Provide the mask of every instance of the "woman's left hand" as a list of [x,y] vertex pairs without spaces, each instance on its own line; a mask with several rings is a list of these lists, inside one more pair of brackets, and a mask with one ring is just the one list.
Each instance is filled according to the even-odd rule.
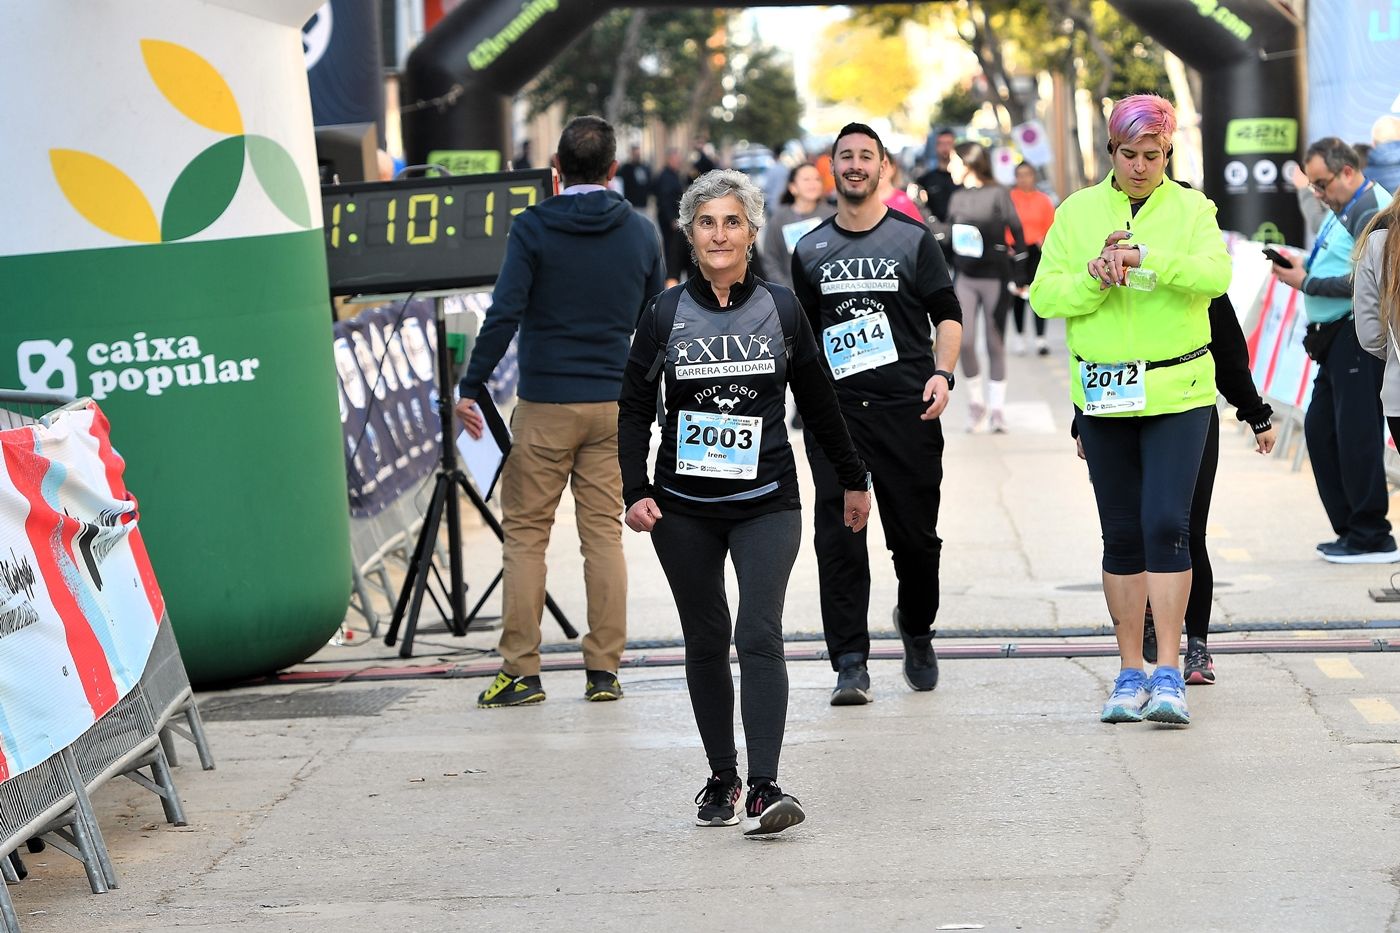
[[845,525],[854,533],[862,531],[867,524],[871,507],[871,493],[867,490],[846,490],[844,494],[843,516]]
[[1275,426],[1271,426],[1267,430],[1256,434],[1255,437],[1257,448],[1257,452],[1262,455],[1270,453],[1274,447],[1277,440],[1278,430]]

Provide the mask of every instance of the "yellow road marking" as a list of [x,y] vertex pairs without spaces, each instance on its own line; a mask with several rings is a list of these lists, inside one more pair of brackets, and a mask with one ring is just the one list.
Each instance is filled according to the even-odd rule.
[[1347,658],[1315,658],[1314,662],[1321,672],[1329,678],[1338,679],[1363,679],[1363,675]]
[[1367,722],[1374,725],[1388,725],[1400,723],[1400,711],[1396,710],[1388,701],[1382,698],[1363,698],[1361,699],[1351,699],[1350,702]]
[[1221,548],[1220,553],[1225,560],[1233,562],[1247,562],[1252,560],[1248,550],[1244,548]]

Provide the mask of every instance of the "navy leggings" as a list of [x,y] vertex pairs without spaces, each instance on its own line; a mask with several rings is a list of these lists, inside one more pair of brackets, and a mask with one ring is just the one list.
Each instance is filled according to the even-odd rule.
[[1209,406],[1178,413],[1136,417],[1110,417],[1078,416],[1079,430],[1096,496],[1104,544],[1103,571],[1117,575],[1131,575],[1144,572],[1169,573],[1192,569],[1189,541],[1192,500],[1212,410]]

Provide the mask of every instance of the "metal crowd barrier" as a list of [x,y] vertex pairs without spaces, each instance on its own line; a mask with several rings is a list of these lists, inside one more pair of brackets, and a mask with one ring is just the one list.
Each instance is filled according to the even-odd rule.
[[[115,776],[125,776],[160,798],[167,820],[176,826],[186,823],[170,767],[177,764],[173,736],[178,735],[194,744],[204,771],[216,767],[168,616],[161,620],[142,677],[129,693],[73,743],[37,766],[0,783],[0,861],[5,883],[0,885],[0,932],[18,933],[20,926],[7,889],[22,878],[18,849],[36,838],[81,862],[93,894],[105,893],[119,884],[88,795]],[[40,422],[58,410],[87,404],[64,396],[0,390],[0,431]]]
[[416,541],[418,530],[424,518],[419,496],[424,486],[435,481],[435,474],[431,473],[420,484],[402,494],[382,511],[368,518],[350,517],[353,592],[350,606],[365,619],[372,637],[378,637],[380,615],[374,605],[375,592],[391,607],[398,595],[389,578],[388,565],[392,560],[406,567],[410,549]]

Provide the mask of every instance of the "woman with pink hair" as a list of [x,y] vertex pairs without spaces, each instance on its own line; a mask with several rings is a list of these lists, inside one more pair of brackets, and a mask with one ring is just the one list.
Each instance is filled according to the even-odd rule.
[[[1066,341],[1072,357],[1071,399],[1099,510],[1103,541],[1103,586],[1120,653],[1120,670],[1100,718],[1105,722],[1151,721],[1182,724],[1190,722],[1178,652],[1191,583],[1190,532],[1191,502],[1216,394],[1208,309],[1211,299],[1226,291],[1232,268],[1215,216],[1216,206],[1201,193],[1165,179],[1176,123],[1173,105],[1157,95],[1143,94],[1120,99],[1108,119],[1113,171],[1102,182],[1069,196],[1057,210],[1031,292],[1032,309],[1040,316],[1066,318]],[[1161,651],[1150,681],[1145,672],[1142,640],[1145,606],[1150,599]]]

